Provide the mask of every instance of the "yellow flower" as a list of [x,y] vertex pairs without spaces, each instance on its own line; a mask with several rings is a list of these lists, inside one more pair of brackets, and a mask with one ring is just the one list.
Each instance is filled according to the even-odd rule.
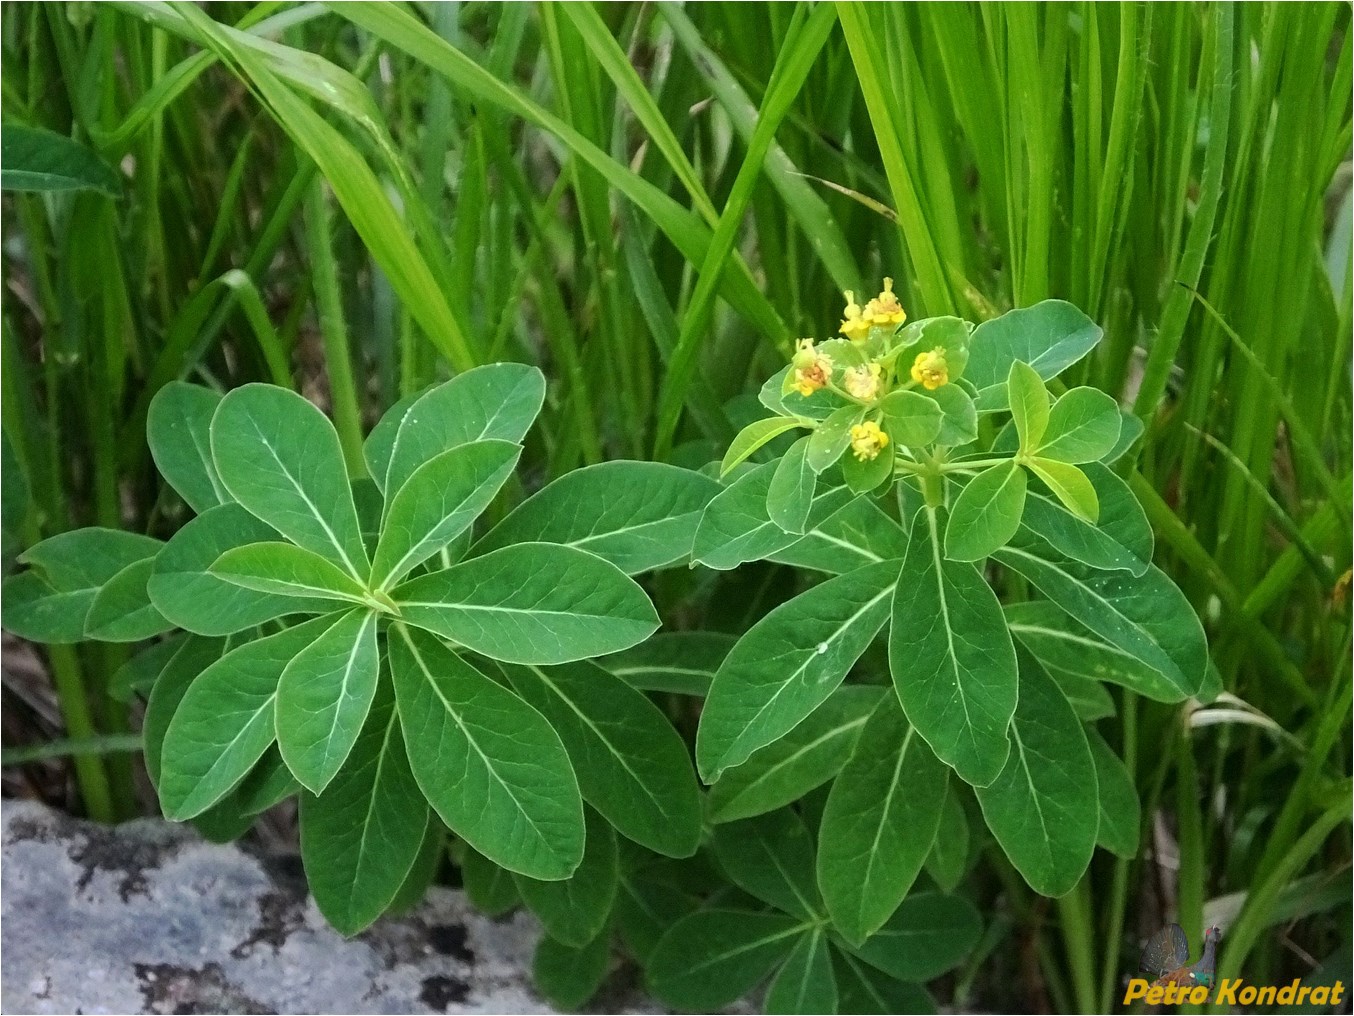
[[826,386],[833,374],[834,366],[830,356],[815,350],[812,339],[804,339],[799,342],[792,364],[795,368],[793,374],[794,386],[801,395],[806,397]]
[[893,280],[887,277],[883,280],[884,287],[880,294],[870,301],[864,309],[863,316],[872,325],[878,326],[899,325],[906,319],[906,314],[892,290]]
[[875,459],[879,453],[889,442],[889,438],[874,421],[867,421],[862,424],[854,425],[851,429],[851,446],[854,454],[858,460],[862,462]]
[[930,351],[918,354],[911,369],[912,380],[919,382],[928,390],[934,390],[948,383],[948,366],[946,360],[944,347],[937,346]]
[[882,367],[877,361],[850,368],[844,373],[844,387],[851,396],[864,401],[873,401],[878,395],[881,385]]
[[854,291],[844,291],[847,302],[843,312],[844,318],[839,329],[841,334],[845,335],[853,341],[861,341],[867,336],[871,326],[871,321],[864,316],[860,307],[855,301]]

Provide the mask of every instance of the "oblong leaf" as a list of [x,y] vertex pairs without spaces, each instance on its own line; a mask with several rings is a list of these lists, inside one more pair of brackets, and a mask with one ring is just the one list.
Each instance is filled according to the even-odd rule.
[[322,617],[241,646],[210,665],[189,686],[165,733],[159,794],[166,817],[181,821],[196,816],[220,800],[239,783],[275,740],[274,703],[279,679],[286,665],[334,622],[334,617]]
[[475,544],[473,551],[477,555],[515,543],[540,542],[569,546],[598,555],[632,576],[688,557],[702,510],[721,489],[714,480],[697,472],[662,463],[617,461],[589,466],[567,473],[526,500]]
[[160,389],[149,404],[146,428],[148,444],[157,467],[162,475],[195,513],[200,514],[210,508],[232,500],[217,473],[211,453],[210,423],[221,400],[220,394],[206,387],[173,380]]
[[861,946],[849,948],[852,953],[873,966],[903,981],[923,982],[934,978],[957,965],[977,944],[981,930],[981,921],[976,909],[963,897],[932,892],[923,892],[909,895],[880,930]]
[[789,954],[806,924],[785,915],[736,910],[710,909],[692,914],[672,924],[653,950],[646,969],[648,989],[666,1005],[690,1012],[713,1012],[723,1009],[757,985],[777,962]]
[[984,559],[1010,539],[1019,527],[1026,502],[1027,475],[1017,462],[1013,461],[990,467],[977,475],[965,486],[953,504],[945,534],[945,555],[951,560],[972,562]]
[[733,883],[760,900],[784,912],[809,920],[823,916],[823,902],[814,879],[815,852],[812,837],[799,815],[789,808],[722,825],[715,830],[712,845],[721,867]]
[[1033,889],[1045,896],[1061,896],[1071,891],[1086,871],[1093,853],[1099,824],[1096,769],[1082,726],[1061,692],[1036,661],[1021,650],[1020,698],[1011,727],[1013,747],[1005,767],[995,782],[975,790],[986,822],[1005,853]]
[[89,638],[111,642],[139,642],[170,630],[174,625],[163,616],[150,600],[147,583],[154,567],[154,558],[147,558],[127,566],[115,575],[96,592],[84,621],[86,634]]
[[706,782],[714,782],[725,769],[741,764],[756,750],[790,731],[824,701],[839,684],[881,628],[888,615],[891,593],[898,574],[897,562],[884,562],[827,580],[772,610],[740,639],[716,675],[702,713],[697,738],[697,764]]
[[981,574],[971,564],[946,560],[940,552],[940,521],[937,510],[923,507],[912,525],[912,536],[893,600],[889,645],[890,673],[908,719],[940,758],[969,783],[982,786],[998,777],[1010,746],[1005,733],[1017,701],[1017,677],[1014,650],[999,603]]
[[965,377],[978,391],[978,408],[985,412],[1007,408],[1006,382],[1012,363],[1019,360],[1033,367],[1044,380],[1050,379],[1086,355],[1101,339],[1104,331],[1074,306],[1061,300],[1045,300],[1031,307],[1013,310],[999,317],[979,324],[971,336]]
[[577,948],[586,945],[599,935],[607,925],[618,890],[618,866],[616,837],[611,827],[591,810],[586,811],[586,840],[582,859],[575,871],[566,879],[547,881],[536,880],[519,874],[514,876],[522,901],[541,921],[550,936],[561,943]]
[[1040,491],[1034,491],[1027,501],[1021,524],[1064,554],[1083,563],[1102,570],[1124,570],[1141,577],[1151,563],[1154,544],[1152,532],[1143,510],[1126,483],[1106,467],[1098,463],[1089,463],[1081,467],[1095,489],[1099,511],[1096,523],[1092,524],[1065,509],[1059,502]]
[[1041,445],[1050,420],[1050,398],[1042,379],[1036,370],[1024,362],[1017,360],[1011,366],[1007,383],[1008,395],[1013,422],[1019,439],[1019,449],[1024,454],[1031,454]]
[[320,613],[335,610],[334,600],[324,598],[306,598],[264,593],[231,582],[209,571],[212,565],[226,552],[261,542],[276,541],[279,534],[240,505],[232,502],[209,509],[182,527],[156,557],[154,569],[147,583],[148,594],[158,610],[176,625],[203,636],[228,635],[292,613]]
[[805,1014],[809,1016],[837,1012],[837,988],[826,934],[819,928],[803,934],[767,989],[763,1011],[768,1014]]
[[372,609],[351,609],[291,660],[281,674],[275,705],[277,740],[281,755],[296,778],[313,794],[322,794],[357,742],[376,692],[379,664],[376,635],[377,615]]
[[514,694],[488,678],[429,635],[402,625],[392,626],[388,652],[411,769],[426,798],[450,829],[489,859],[510,870],[539,879],[567,878],[581,862],[584,846],[584,818],[581,797],[564,746],[543,717]]
[[907,539],[905,531],[870,498],[856,498],[829,516],[813,525],[803,538],[783,549],[769,555],[770,560],[839,575],[881,561],[900,559],[906,551]]
[[544,543],[524,543],[506,547],[447,569],[418,577],[395,588],[391,594],[405,620],[495,659],[524,664],[556,664],[619,651],[639,643],[659,626],[658,616],[642,589],[611,563],[581,550]]
[[[505,670],[516,692],[550,722],[570,756],[583,797],[623,835],[660,853],[678,858],[694,854],[701,837],[701,802],[687,747],[662,711],[645,696],[593,662],[582,661],[550,667],[507,666]],[[574,939],[551,931],[568,943]]]
[[1091,524],[1096,523],[1099,513],[1098,496],[1086,473],[1077,466],[1036,457],[1025,460],[1025,464],[1047,486],[1069,511]]
[[225,395],[213,418],[211,428],[212,454],[219,478],[235,500],[297,545],[337,562],[359,582],[366,581],[369,566],[337,433],[328,419],[311,402],[292,391],[267,384],[247,384]]
[[774,416],[754,421],[743,428],[735,437],[725,454],[720,466],[720,474],[721,478],[772,440],[780,435],[804,426],[807,421],[803,421],[796,417]]
[[880,401],[879,406],[889,426],[889,435],[901,445],[916,447],[927,445],[939,437],[944,415],[938,402],[914,390],[901,389],[890,393]]
[[820,474],[839,460],[849,445],[851,428],[863,421],[866,409],[853,403],[835,410],[821,422],[810,437],[805,459],[812,470]]
[[372,566],[371,586],[383,591],[467,530],[493,499],[512,472],[522,451],[519,445],[499,440],[483,440],[459,445],[437,455],[417,468],[394,496],[381,531]]
[[1138,855],[1141,832],[1141,805],[1133,779],[1125,764],[1096,730],[1088,727],[1085,732],[1095,765],[1098,791],[1098,821],[1096,843],[1122,858],[1132,859]]
[[947,770],[908,722],[894,695],[883,698],[862,733],[852,756],[834,782],[819,824],[817,881],[834,925],[851,943],[859,945],[885,923],[907,895],[932,847],[946,798]]
[[1074,464],[1094,462],[1111,453],[1118,442],[1121,424],[1121,413],[1118,405],[1111,396],[1095,388],[1079,387],[1068,390],[1055,402],[1048,416],[1047,428],[1037,449],[1039,457]]
[[689,695],[704,698],[716,671],[737,640],[734,636],[712,632],[660,632],[631,649],[599,659],[597,663],[638,690]]
[[411,772],[392,692],[388,685],[376,698],[349,757],[321,795],[302,794],[300,806],[300,849],[310,889],[323,916],[343,935],[353,935],[370,925],[391,905],[418,856],[433,816]]
[[797,440],[778,462],[768,488],[767,511],[771,521],[787,532],[804,533],[812,502],[817,475],[807,463],[808,437]]
[[365,587],[332,561],[313,552],[286,542],[257,542],[225,551],[209,568],[210,573],[236,585],[262,593],[290,597],[329,599],[347,602],[364,602],[366,595]]

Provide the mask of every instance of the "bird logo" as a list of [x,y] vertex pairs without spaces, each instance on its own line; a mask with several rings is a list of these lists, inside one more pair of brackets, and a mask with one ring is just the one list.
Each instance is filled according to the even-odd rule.
[[1155,986],[1175,985],[1188,987],[1203,986],[1211,988],[1214,983],[1216,964],[1216,948],[1221,936],[1220,928],[1213,926],[1205,933],[1202,957],[1192,965],[1188,964],[1189,946],[1185,931],[1177,924],[1170,924],[1152,936],[1143,948],[1140,968],[1156,977]]

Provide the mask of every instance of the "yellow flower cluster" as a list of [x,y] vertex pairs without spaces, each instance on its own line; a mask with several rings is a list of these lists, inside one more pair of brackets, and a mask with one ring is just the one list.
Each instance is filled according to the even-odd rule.
[[930,351],[918,354],[911,369],[911,376],[913,380],[920,383],[928,390],[934,390],[948,383],[948,368],[944,347],[937,346]]
[[862,308],[855,301],[854,291],[845,291],[847,302],[839,331],[853,341],[862,341],[873,327],[896,327],[905,321],[906,314],[892,289],[893,283],[892,278],[885,278],[883,290]]
[[882,366],[877,362],[871,362],[850,368],[845,372],[843,381],[845,390],[853,397],[866,402],[872,401],[878,396],[882,382]]
[[812,339],[806,338],[800,340],[793,360],[794,374],[794,387],[801,395],[807,397],[828,384],[834,371],[834,366],[831,356],[816,350]]
[[875,459],[883,448],[887,446],[889,442],[888,436],[875,421],[867,421],[862,424],[854,425],[851,429],[851,447],[856,459],[862,462]]

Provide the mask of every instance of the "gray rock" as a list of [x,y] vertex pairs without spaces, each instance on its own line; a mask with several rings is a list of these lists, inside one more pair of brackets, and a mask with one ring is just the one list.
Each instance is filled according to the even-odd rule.
[[[297,858],[257,858],[233,845],[219,846],[202,841],[191,828],[146,819],[111,828],[75,820],[29,801],[4,801],[0,808],[3,843],[0,973],[0,1007],[7,1013],[548,1013],[554,1011],[531,990],[530,966],[539,926],[522,912],[496,921],[477,914],[460,891],[436,887],[411,915],[382,921],[356,938],[346,940],[327,925],[308,896]],[[642,999],[616,999],[616,1008],[645,1007]]]

